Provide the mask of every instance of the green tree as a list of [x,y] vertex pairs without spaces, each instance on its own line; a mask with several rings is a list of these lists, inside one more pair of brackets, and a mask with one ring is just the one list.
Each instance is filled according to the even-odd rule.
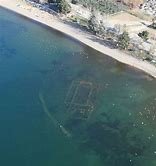
[[140,37],[145,41],[149,40],[148,39],[149,33],[148,31],[143,31],[139,33],[138,36]]
[[99,23],[95,15],[93,14],[88,22],[88,26],[90,30],[94,32],[95,34],[99,33]]
[[78,0],[71,0],[72,5],[73,4],[77,4],[78,2]]
[[119,34],[118,41],[118,46],[121,50],[122,49],[126,50],[128,47],[130,42],[130,38],[128,32],[124,31],[120,36]]
[[71,7],[69,3],[65,0],[59,0],[58,4],[58,8],[61,13],[65,14],[70,13],[71,9]]

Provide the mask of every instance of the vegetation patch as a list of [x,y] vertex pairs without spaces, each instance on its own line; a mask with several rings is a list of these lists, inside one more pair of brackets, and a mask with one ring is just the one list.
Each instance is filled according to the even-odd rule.
[[100,13],[109,14],[113,14],[121,11],[127,9],[127,6],[121,3],[117,3],[116,1],[110,0],[103,0],[99,1],[95,0],[77,0],[77,3],[79,3],[86,7],[90,9],[97,9],[95,10],[102,12]]

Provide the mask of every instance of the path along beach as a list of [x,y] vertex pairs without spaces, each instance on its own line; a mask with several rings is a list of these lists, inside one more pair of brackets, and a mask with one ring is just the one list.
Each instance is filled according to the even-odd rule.
[[156,78],[156,67],[153,65],[149,63],[135,58],[117,49],[112,49],[105,46],[99,42],[98,41],[95,36],[71,25],[65,23],[55,16],[46,12],[40,10],[40,9],[33,7],[29,5],[25,2],[21,0],[0,0],[0,6],[15,12],[26,17],[41,23],[48,26],[69,36],[100,52],[113,58],[125,64],[127,64],[138,69],[142,70],[152,76]]

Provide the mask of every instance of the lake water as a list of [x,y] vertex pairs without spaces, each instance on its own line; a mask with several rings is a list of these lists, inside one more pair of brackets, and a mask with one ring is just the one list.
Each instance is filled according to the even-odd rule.
[[20,16],[0,8],[0,163],[4,166],[91,166],[156,166],[156,81],[144,73],[133,68],[118,62],[98,52],[73,40],[65,35],[49,29]]

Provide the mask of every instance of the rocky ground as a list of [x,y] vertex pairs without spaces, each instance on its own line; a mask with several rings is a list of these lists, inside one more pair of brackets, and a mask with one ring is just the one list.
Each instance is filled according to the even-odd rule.
[[147,13],[156,17],[156,0],[146,0],[144,4],[142,5],[142,9],[147,12]]

